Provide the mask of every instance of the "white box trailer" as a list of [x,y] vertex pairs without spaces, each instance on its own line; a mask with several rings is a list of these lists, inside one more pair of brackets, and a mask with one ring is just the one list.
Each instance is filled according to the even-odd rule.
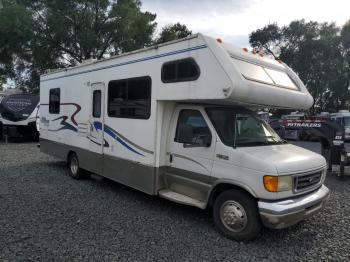
[[41,76],[40,97],[40,142],[42,151],[68,160],[70,176],[80,178],[87,170],[152,195],[157,195],[176,202],[201,208],[213,206],[214,220],[221,232],[237,240],[256,238],[262,224],[274,228],[283,228],[296,223],[319,210],[328,197],[329,191],[323,184],[326,173],[326,162],[321,155],[286,143],[263,121],[256,117],[249,107],[262,106],[305,109],[312,105],[313,99],[296,74],[283,63],[232,46],[201,34],[197,34],[187,38],[140,50],[107,59],[52,72]]

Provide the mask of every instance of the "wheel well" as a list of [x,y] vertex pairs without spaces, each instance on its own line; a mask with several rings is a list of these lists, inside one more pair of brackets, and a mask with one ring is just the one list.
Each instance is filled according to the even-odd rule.
[[68,164],[69,159],[73,153],[74,155],[75,153],[75,152],[71,150],[72,151],[69,151],[67,155],[67,160],[66,158],[67,162]]
[[226,183],[222,183],[217,185],[212,189],[212,190],[209,197],[208,203],[211,207],[212,206],[216,198],[223,192],[229,190],[237,190],[247,194],[254,198],[255,198],[252,194],[243,188],[239,186],[231,184]]

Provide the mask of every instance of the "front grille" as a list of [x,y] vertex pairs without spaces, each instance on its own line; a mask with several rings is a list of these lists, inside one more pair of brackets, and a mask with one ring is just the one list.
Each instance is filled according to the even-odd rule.
[[309,174],[296,176],[294,179],[294,187],[295,191],[303,191],[314,187],[320,183],[322,176],[322,171],[320,171],[313,173]]

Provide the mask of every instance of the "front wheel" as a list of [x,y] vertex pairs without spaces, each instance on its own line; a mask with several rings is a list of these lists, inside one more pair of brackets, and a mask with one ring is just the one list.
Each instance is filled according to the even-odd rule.
[[220,194],[216,199],[214,203],[213,211],[214,221],[219,230],[226,236],[233,239],[240,241],[247,240],[251,240],[255,239],[258,235],[261,229],[261,224],[260,217],[258,212],[256,200],[246,193],[241,191],[235,190],[228,190]]

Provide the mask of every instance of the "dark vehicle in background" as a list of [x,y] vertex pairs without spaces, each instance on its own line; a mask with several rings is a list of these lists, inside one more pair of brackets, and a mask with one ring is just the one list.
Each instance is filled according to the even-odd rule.
[[274,120],[270,121],[270,124],[280,136],[284,139],[291,140],[314,141],[319,141],[319,136],[314,132],[308,128],[303,129],[297,128],[290,126],[290,122],[298,122],[302,123],[307,127],[307,123],[317,121],[329,120],[329,117],[325,117],[324,115],[311,116],[301,112],[293,112],[287,115],[282,115],[280,120]]
[[0,98],[0,126],[1,130],[0,134],[0,138],[17,139],[34,140],[38,140],[39,134],[36,125],[36,121],[38,116],[39,100],[39,96],[35,95],[27,94],[10,94],[12,95],[7,95]]
[[348,142],[350,139],[350,114],[349,110],[340,110],[336,113],[331,113],[330,116],[331,121],[336,122],[342,126],[344,127],[345,133],[345,138]]

